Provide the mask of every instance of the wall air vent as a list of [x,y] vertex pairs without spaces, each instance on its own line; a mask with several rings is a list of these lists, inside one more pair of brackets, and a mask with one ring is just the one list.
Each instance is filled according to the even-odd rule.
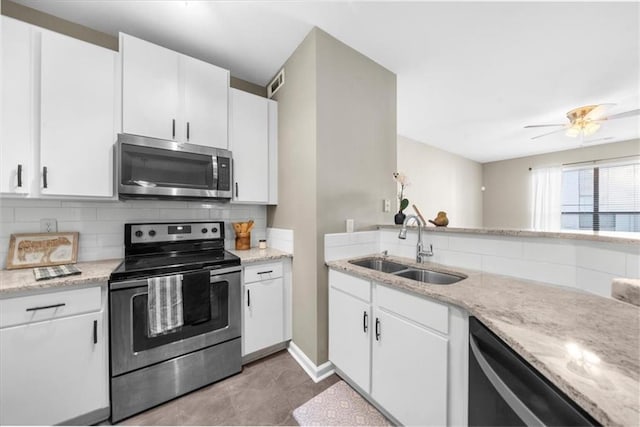
[[268,98],[272,98],[275,93],[283,86],[285,81],[285,77],[284,68],[282,68],[275,77],[269,84],[267,88],[268,94]]

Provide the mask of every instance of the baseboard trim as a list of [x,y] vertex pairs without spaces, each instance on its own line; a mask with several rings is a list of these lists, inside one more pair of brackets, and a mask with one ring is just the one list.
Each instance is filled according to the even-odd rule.
[[291,355],[315,383],[319,382],[333,374],[335,370],[333,365],[329,360],[319,366],[316,366],[296,344],[292,341],[288,345],[288,350]]

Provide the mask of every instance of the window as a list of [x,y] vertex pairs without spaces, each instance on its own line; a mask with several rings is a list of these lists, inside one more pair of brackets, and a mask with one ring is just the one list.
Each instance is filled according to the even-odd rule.
[[564,168],[562,174],[562,206],[561,225],[563,229],[580,230],[640,232],[640,159],[624,163],[608,164],[596,164],[586,167]]

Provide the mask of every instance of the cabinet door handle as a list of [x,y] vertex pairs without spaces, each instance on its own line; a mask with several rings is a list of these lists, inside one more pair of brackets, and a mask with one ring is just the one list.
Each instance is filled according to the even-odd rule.
[[43,188],[48,188],[48,180],[47,178],[48,170],[46,166],[43,166]]
[[269,271],[264,271],[256,273],[259,275],[265,274],[269,274],[273,273],[273,270],[267,270]]
[[93,323],[93,343],[96,344],[97,344],[98,340],[97,335],[97,320],[94,320]]
[[61,303],[52,305],[45,306],[41,306],[29,308],[26,309],[27,312],[31,311],[35,311],[40,310],[49,309],[61,307],[66,305],[66,303]]
[[176,126],[175,119],[172,119],[172,139],[175,139]]
[[235,189],[236,197],[240,196],[239,195],[238,184],[236,181],[235,185]]
[[248,288],[247,293],[247,306],[250,307],[250,291]]
[[18,164],[17,167],[17,187],[22,187],[22,164]]
[[191,123],[187,122],[187,131],[186,135],[187,137],[187,141],[189,141],[190,137],[190,124]]
[[364,311],[363,314],[363,331],[366,333],[368,330],[368,315],[366,311]]
[[375,335],[376,341],[379,341],[380,335],[380,322],[379,318],[376,318],[375,325]]

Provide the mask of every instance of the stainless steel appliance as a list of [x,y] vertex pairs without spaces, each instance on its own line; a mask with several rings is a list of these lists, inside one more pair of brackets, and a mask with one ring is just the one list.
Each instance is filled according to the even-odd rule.
[[517,354],[507,345],[475,318],[469,317],[469,393],[468,426],[585,426],[600,425],[594,419]]
[[119,133],[116,145],[116,161],[119,198],[123,199],[140,198],[185,200],[220,199],[230,199],[232,195],[232,158],[231,151],[209,147]]
[[[111,274],[109,286],[110,310],[111,421],[116,422],[151,407],[241,371],[241,271],[240,258],[224,250],[224,222],[202,222],[125,224],[125,259]],[[183,313],[184,325],[162,335],[150,334],[148,322],[148,279],[176,274],[182,275]],[[186,305],[187,297],[197,288],[199,293],[190,296],[191,306]],[[199,317],[189,316],[197,311]]]

